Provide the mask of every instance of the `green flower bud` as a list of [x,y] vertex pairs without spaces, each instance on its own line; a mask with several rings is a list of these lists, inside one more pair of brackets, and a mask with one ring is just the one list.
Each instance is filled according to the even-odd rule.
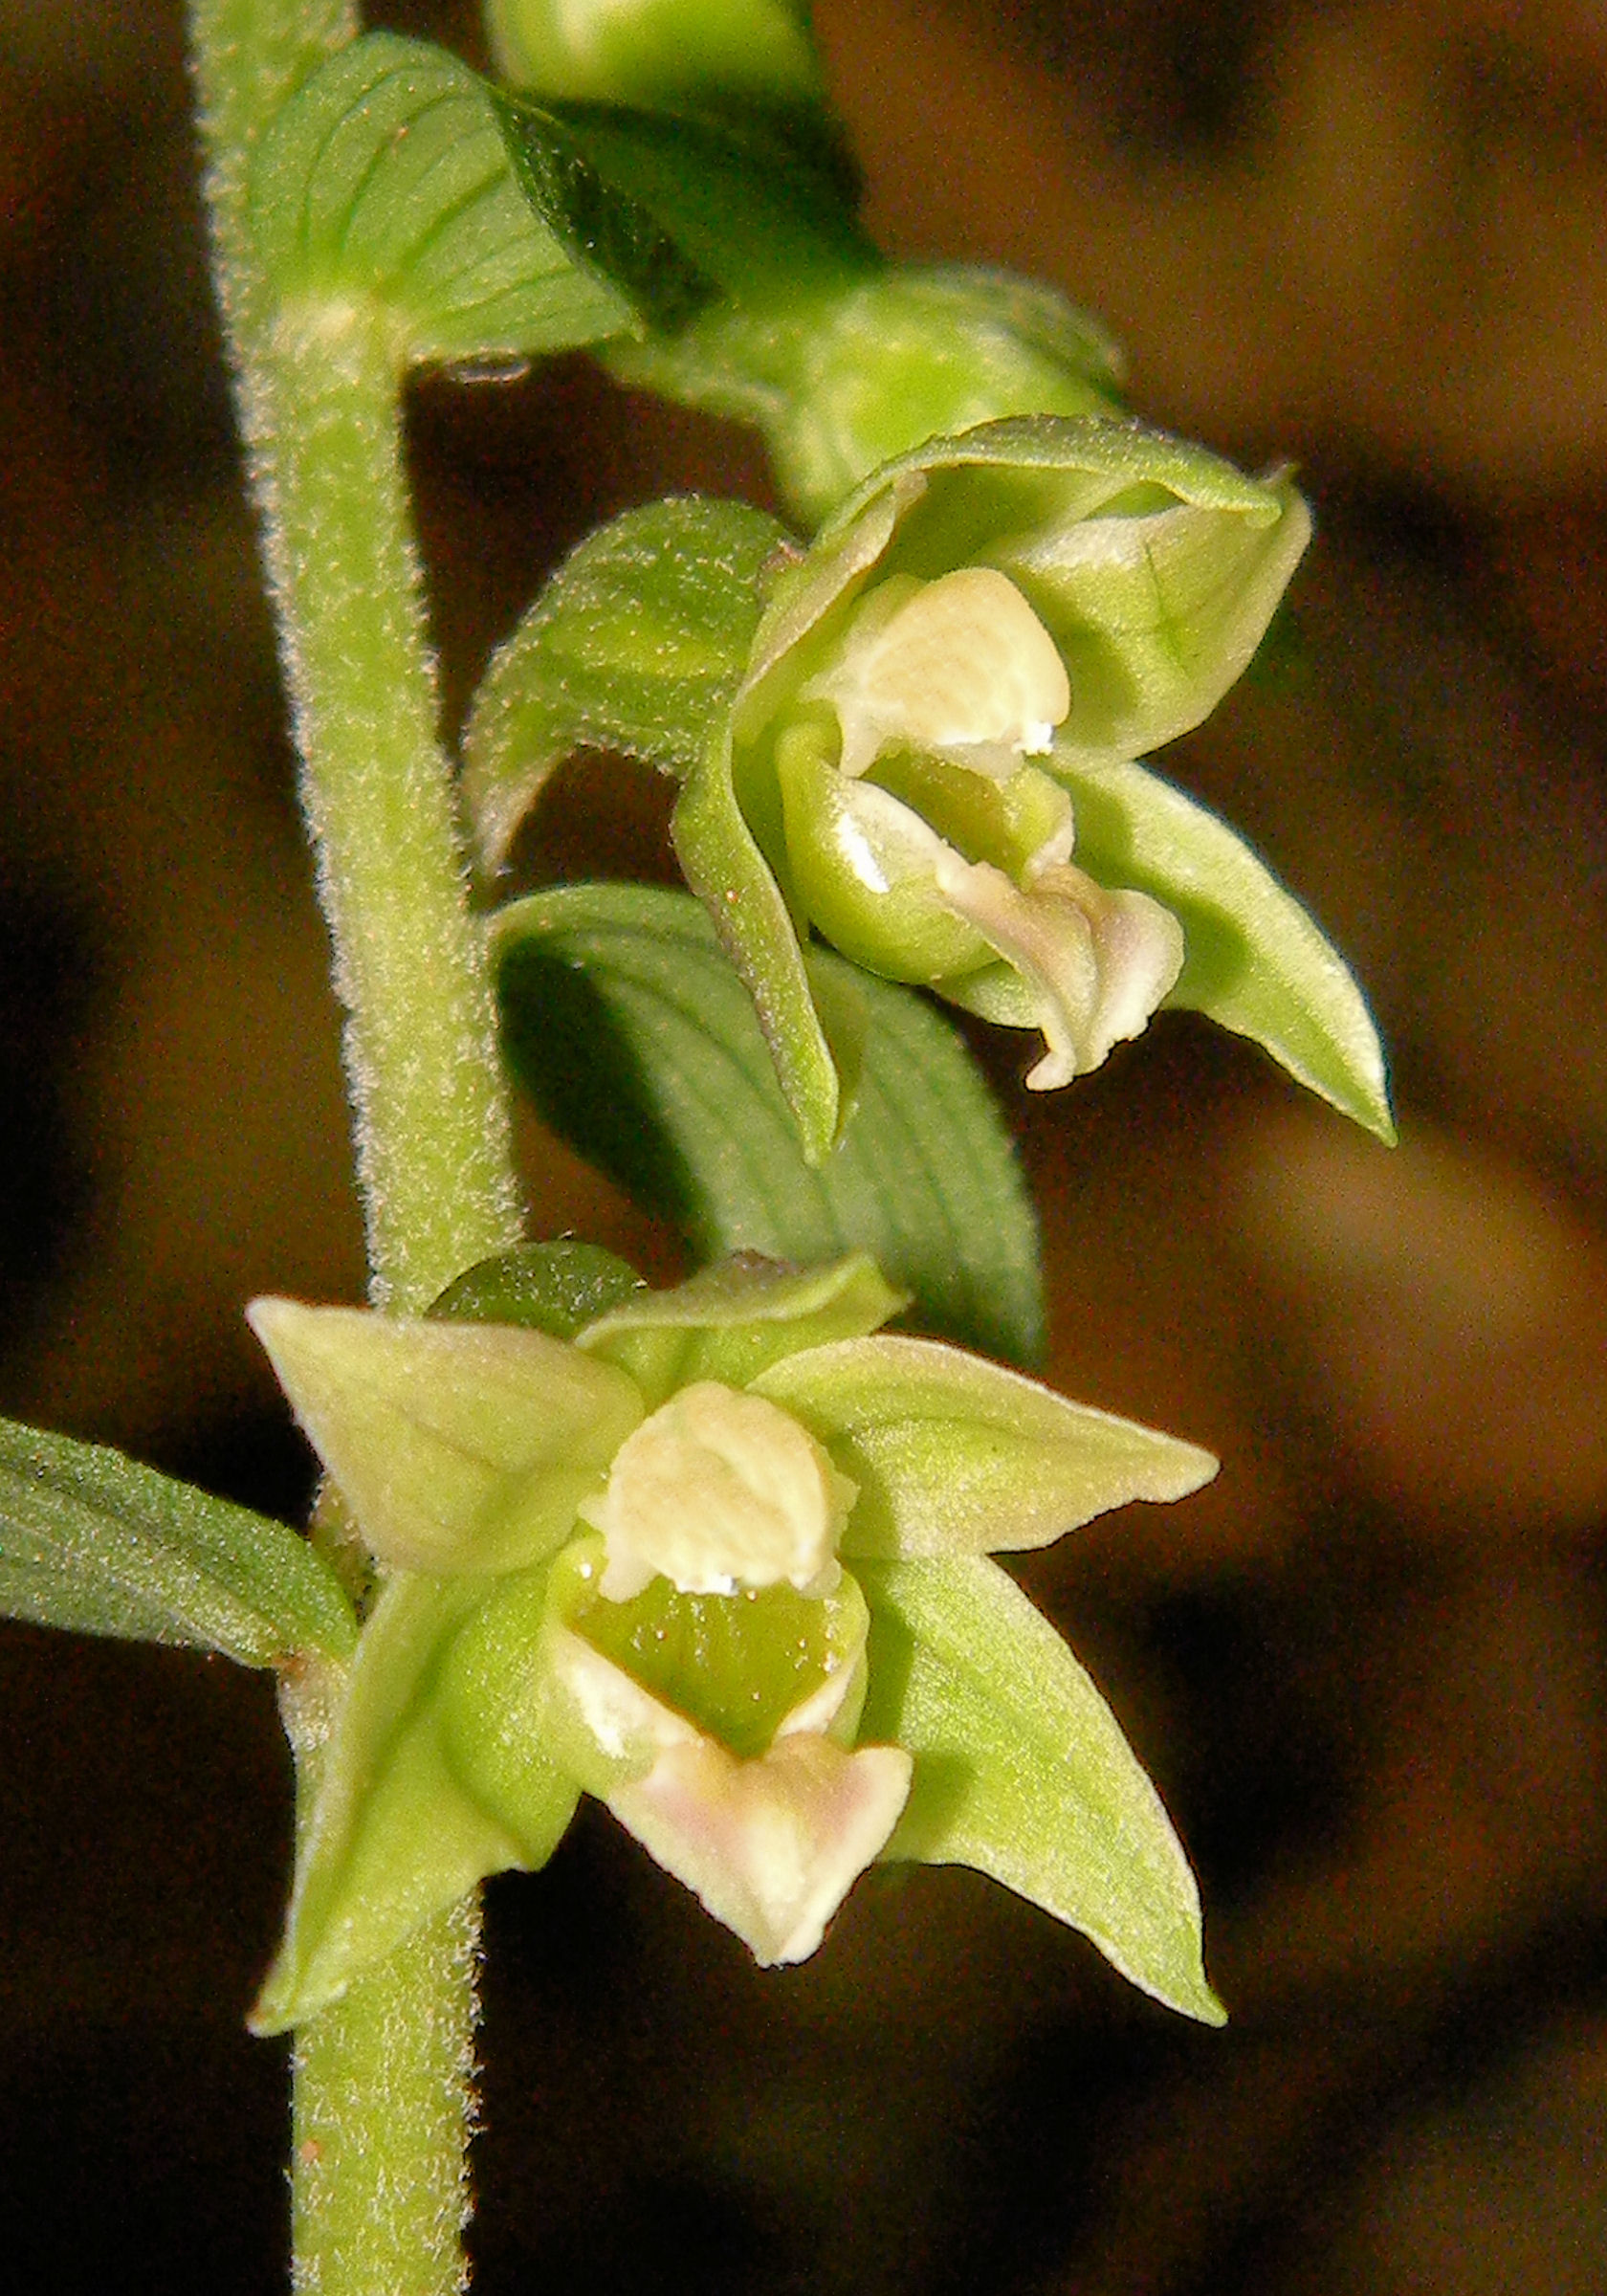
[[681,859],[764,1009],[776,1007],[773,918],[746,892],[767,869],[790,916],[871,970],[930,987],[968,1010],[1042,1032],[1046,1049],[1026,1079],[1035,1090],[1057,1087],[1101,1064],[1116,1042],[1136,1035],[1180,980],[1187,953],[1182,923],[1151,890],[1077,863],[1072,777],[1172,739],[1202,718],[1247,664],[1310,532],[1305,507],[1285,475],[1253,482],[1207,453],[1125,423],[1045,418],[995,423],[924,447],[883,471],[826,527],[804,563],[779,580],[722,743],[712,743],[687,784],[675,824]]
[[555,97],[672,108],[678,100],[713,96],[776,107],[819,103],[823,91],[804,10],[784,0],[487,0],[487,26],[497,68],[510,82]]
[[[611,1305],[578,1326],[557,1269],[521,1307],[551,1329],[400,1319],[275,1301],[252,1313],[297,1408],[387,1576],[358,1646],[301,1828],[290,1926],[255,2015],[258,2030],[281,2030],[340,1997],[352,1976],[485,1874],[549,1856],[582,1790],[593,1793],[766,1964],[809,1954],[857,1874],[894,1844],[918,1786],[922,1840],[1007,1878],[1107,1943],[1124,1929],[1101,1884],[1067,1892],[1065,1829],[1051,1805],[1042,1819],[1059,1847],[1040,1858],[1024,1833],[1017,1775],[1089,1758],[1093,1822],[1143,1842],[1142,1921],[1167,1943],[1121,1947],[1155,1991],[1206,2016],[1192,1883],[1147,1783],[1081,1675],[1015,1678],[994,1630],[963,1697],[916,1701],[912,1742],[858,1743],[883,1631],[882,1710],[895,1712],[908,1672],[906,1615],[931,1574],[1000,1547],[1038,1545],[1106,1506],[1194,1489],[1215,1466],[1192,1446],[1079,1407],[952,1348],[876,1335],[900,1301],[859,1256],[809,1272],[743,1258],[658,1295],[615,1280],[582,1287]],[[950,1667],[968,1600],[926,1587],[942,1644],[915,1683]],[[920,1733],[980,1710],[972,1768],[947,1743],[923,1772]],[[1051,1699],[1045,1745],[1023,1741],[1041,1695]],[[864,1574],[877,1574],[883,1629]]]

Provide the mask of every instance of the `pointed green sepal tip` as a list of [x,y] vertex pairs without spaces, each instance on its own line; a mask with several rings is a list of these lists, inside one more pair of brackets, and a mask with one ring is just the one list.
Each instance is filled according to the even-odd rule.
[[550,1555],[568,1534],[581,1500],[600,1488],[611,1458],[642,1415],[641,1394],[625,1373],[537,1330],[390,1318],[364,1312],[265,1298],[253,1303],[248,1314],[308,1436],[341,1490],[371,1550],[388,1568],[446,1575],[508,1570]]
[[757,1391],[782,1405],[825,1444],[837,1467],[859,1486],[859,1495],[843,1540],[845,1556],[915,1558],[1024,1550],[1045,1545],[1100,1513],[1135,1500],[1173,1501],[1200,1488],[1217,1473],[1218,1460],[1197,1446],[1064,1398],[1018,1374],[938,1343],[897,1336],[854,1338],[788,1357],[755,1380]]
[[1225,2011],[1205,1978],[1199,1891],[1177,1833],[1107,1703],[1050,1625],[998,1566],[981,1556],[955,1560],[855,1564],[871,1612],[870,1686],[861,1733],[904,1744],[915,1761],[910,1799],[885,1856],[976,1867],[1085,1934],[1124,1976],[1161,2002],[1208,2025],[1225,2022]]
[[1243,836],[1159,774],[1137,762],[1056,762],[1056,769],[1073,797],[1080,856],[1094,872],[1140,888],[1178,916],[1187,955],[1168,1004],[1198,1011],[1259,1045],[1294,1077],[1388,1145],[1396,1141],[1385,1060],[1376,1027],[1354,976],[1313,920]]

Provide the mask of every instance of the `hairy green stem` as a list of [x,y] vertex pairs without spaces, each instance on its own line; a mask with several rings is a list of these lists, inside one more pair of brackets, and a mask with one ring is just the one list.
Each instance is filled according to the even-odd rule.
[[348,1013],[346,1047],[376,1306],[420,1312],[462,1268],[517,1240],[518,1228],[506,1102],[497,1063],[493,1004],[478,934],[470,916],[450,774],[436,739],[437,699],[407,511],[399,435],[400,371],[385,315],[358,303],[314,302],[279,315],[262,382],[274,442],[270,466],[270,553],[303,766],[303,800],[318,855],[320,894],[334,942],[337,987]]
[[[517,1197],[489,987],[468,904],[450,769],[437,736],[437,700],[400,452],[401,359],[380,310],[356,298],[280,309],[253,256],[248,210],[251,153],[277,109],[358,28],[350,0],[193,0],[192,29],[217,278],[302,762],[302,791],[347,1022],[346,1048],[375,1303],[419,1311],[466,1265],[517,1239]],[[450,2296],[463,2285],[478,1910],[473,1897],[426,1928],[296,2036],[292,2181],[296,2288],[313,2296]],[[305,1808],[338,1684],[331,1681],[291,1725]]]

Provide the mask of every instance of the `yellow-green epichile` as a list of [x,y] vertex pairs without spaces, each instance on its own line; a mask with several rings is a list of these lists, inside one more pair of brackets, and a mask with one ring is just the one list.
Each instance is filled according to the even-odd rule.
[[987,1554],[1041,1545],[1111,1506],[1183,1495],[1215,1471],[1209,1455],[945,1346],[878,1331],[901,1303],[866,1258],[807,1271],[737,1259],[662,1294],[624,1282],[590,1321],[545,1308],[539,1325],[385,1318],[364,1312],[259,1300],[251,1318],[298,1415],[385,1576],[310,1781],[287,1934],[255,2013],[259,2030],[286,2028],[340,1997],[353,1976],[488,1873],[544,1863],[584,1790],[593,1794],[765,1964],[808,1955],[858,1873],[880,1856],[963,1861],[991,1872],[1085,1932],[1138,1984],[1193,2016],[1220,2015],[1203,1977],[1195,1886],[1162,1809],[1091,1684]]

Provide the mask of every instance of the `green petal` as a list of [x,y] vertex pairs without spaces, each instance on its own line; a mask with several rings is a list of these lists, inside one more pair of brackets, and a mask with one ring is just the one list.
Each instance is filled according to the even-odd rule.
[[582,747],[608,750],[683,778],[701,754],[712,721],[731,701],[744,671],[765,592],[767,568],[786,562],[789,538],[776,520],[740,503],[690,497],[629,511],[589,536],[562,564],[493,662],[475,696],[464,737],[465,797],[484,865],[499,867],[520,822],[558,765]]
[[1054,768],[1073,796],[1079,863],[1104,883],[1146,891],[1175,913],[1184,928],[1187,958],[1169,1004],[1198,1010],[1261,1045],[1294,1076],[1386,1142],[1395,1140],[1382,1050],[1371,1017],[1350,970],[1310,917],[1239,834],[1163,779],[1137,763],[1068,764],[1057,757]]
[[1087,1934],[1120,1972],[1156,1998],[1206,2023],[1222,2023],[1224,2013],[1203,1976],[1199,1891],[1167,1815],[1103,1699],[1056,1634],[998,1566],[980,1559],[855,1565],[871,1610],[870,1683],[861,1737],[896,1740],[915,1756],[911,1799],[885,1856],[973,1866]]
[[286,1935],[251,2020],[253,2031],[272,2034],[299,2023],[341,1997],[353,1979],[489,1874],[512,1866],[537,1867],[550,1855],[573,1813],[578,1789],[534,1749],[526,1749],[517,1827],[491,1816],[458,1780],[443,1718],[442,1684],[455,1637],[486,1594],[485,1581],[434,1579],[403,1575],[387,1585],[367,1624],[319,1773],[316,1796],[302,1834]]
[[786,1409],[826,1446],[835,1465],[861,1487],[841,1545],[845,1556],[912,1557],[961,1556],[1041,1547],[1099,1513],[1137,1499],[1166,1501],[1182,1497],[1214,1476],[1218,1463],[1208,1452],[1145,1426],[1067,1400],[1012,1371],[930,1341],[890,1336],[850,1339],[788,1357],[752,1381],[755,1391]]
[[473,1574],[515,1568],[549,1555],[570,1534],[579,1501],[601,1488],[613,1454],[643,1415],[641,1396],[625,1374],[537,1331],[481,1323],[456,1324],[385,1317],[359,1311],[262,1299],[248,1314],[302,1424],[351,1509],[367,1545],[390,1568]]
[[700,1380],[745,1388],[768,1366],[803,1349],[875,1330],[905,1304],[867,1255],[857,1252],[823,1269],[801,1269],[744,1253],[708,1269],[675,1289],[630,1299],[580,1334],[578,1346],[628,1373],[649,1410],[676,1390]]
[[113,1450],[0,1421],[0,1615],[76,1631],[210,1649],[251,1667],[281,1666],[299,1651],[343,1659],[356,1645],[357,1620],[332,1571],[303,1537],[286,1527],[136,1464]]
[[258,256],[273,289],[283,301],[378,301],[396,322],[398,356],[412,361],[470,361],[549,351],[591,342],[635,323],[630,301],[572,256],[530,210],[506,148],[491,92],[465,65],[438,47],[378,33],[360,38],[332,57],[277,115],[263,138],[253,166],[250,215]]

